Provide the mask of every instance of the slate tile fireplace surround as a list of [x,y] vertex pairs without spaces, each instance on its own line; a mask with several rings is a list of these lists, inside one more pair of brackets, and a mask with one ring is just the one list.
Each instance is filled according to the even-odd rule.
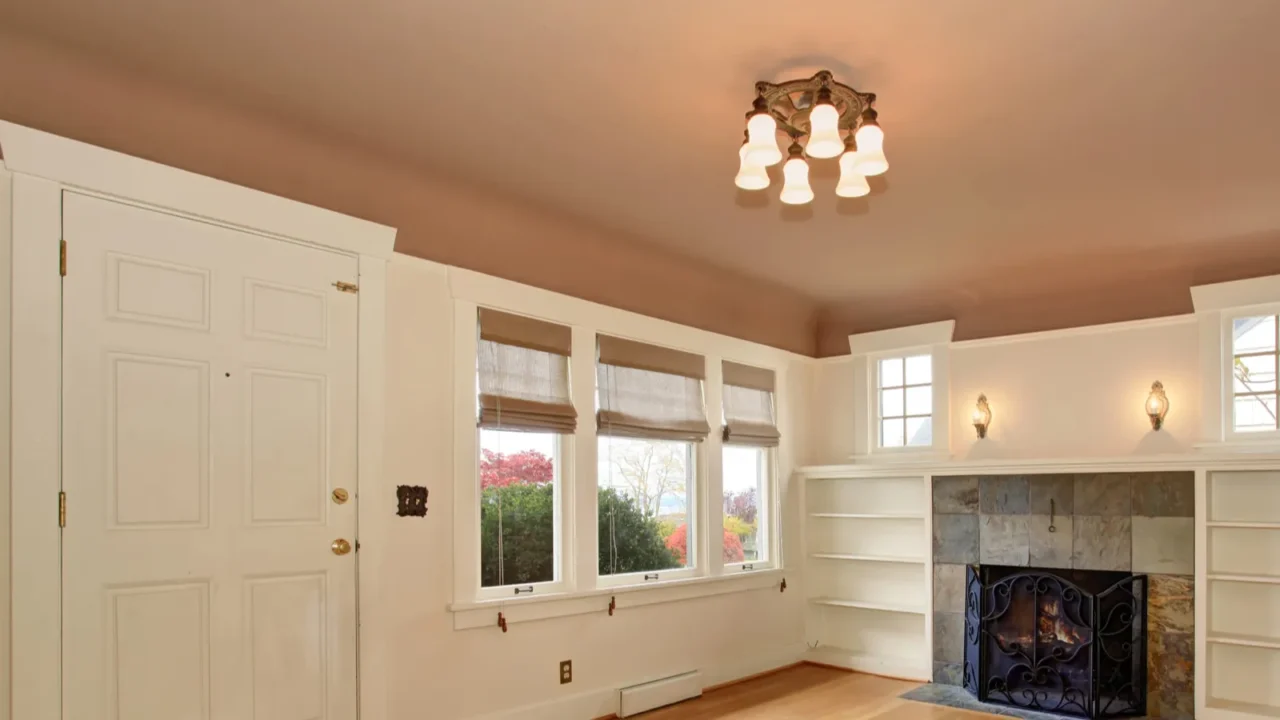
[[1115,578],[1142,576],[1138,589],[1146,596],[1145,661],[1131,666],[1146,672],[1144,696],[1148,718],[1193,718],[1194,606],[1194,473],[1186,472],[935,477],[933,483],[934,682],[960,686],[964,684],[966,596],[971,578],[968,566],[998,566],[1008,573],[1028,572],[1031,568],[1072,579],[1072,571],[1102,571],[1099,576]]

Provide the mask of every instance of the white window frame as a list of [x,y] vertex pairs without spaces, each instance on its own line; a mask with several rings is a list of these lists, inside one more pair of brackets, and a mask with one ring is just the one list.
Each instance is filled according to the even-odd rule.
[[[873,458],[878,460],[910,462],[949,456],[950,442],[949,350],[954,329],[954,321],[941,321],[933,323],[853,335],[848,338],[856,376],[859,380],[854,401],[858,434],[855,438],[855,460]],[[881,359],[925,355],[931,355],[932,387],[932,445],[880,448],[879,363]]]
[[[702,497],[706,484],[705,443],[687,442],[688,450],[687,466],[692,470],[691,476],[686,482],[686,492],[688,507],[686,515],[689,526],[686,553],[687,566],[683,568],[627,573],[612,575],[599,574],[598,557],[594,559],[597,563],[596,586],[602,588],[613,588],[637,586],[699,577],[707,574],[707,563],[702,560],[705,556],[706,536],[702,526]],[[595,487],[598,493],[600,478],[596,476]],[[624,438],[631,440],[644,440],[647,438]],[[603,550],[597,547],[597,554]],[[599,434],[598,438],[608,437]]]
[[[910,419],[929,418],[932,438],[934,424],[938,416],[938,408],[933,396],[936,391],[934,369],[934,355],[930,348],[884,354],[875,356],[871,367],[872,387],[873,442],[875,450],[879,452],[894,452],[930,450],[933,446],[933,440],[927,445],[910,445],[906,432],[906,421]],[[912,415],[907,413],[906,402],[906,390],[918,387],[930,387],[930,411],[928,415]],[[914,357],[928,357],[930,361],[930,383],[908,384],[906,376],[906,360]],[[882,413],[882,390],[901,389],[903,393],[903,415],[886,417]],[[904,427],[904,443],[900,446],[885,446],[883,440],[883,421],[887,419],[902,419]],[[887,387],[882,384],[881,367],[885,360],[896,360],[901,362],[903,366],[902,384]]]
[[[481,569],[483,562],[479,520],[480,508],[478,502],[476,507],[477,525],[475,562],[477,571],[475,594],[476,600],[508,599],[539,596],[563,592],[568,588],[567,578],[569,573],[568,562],[569,556],[566,551],[566,539],[570,536],[571,526],[568,518],[566,497],[572,470],[569,460],[574,457],[572,436],[561,434],[556,438],[553,462],[554,473],[553,482],[554,516],[555,520],[553,550],[554,577],[551,581],[528,584],[511,584],[487,587],[483,586]],[[480,438],[482,428],[476,427],[475,432],[476,462],[475,467],[476,498],[480,499],[480,457],[482,452]]]
[[[1221,428],[1223,437],[1226,441],[1243,443],[1274,442],[1280,440],[1280,422],[1276,430],[1250,431],[1239,431],[1235,429],[1234,403],[1236,394],[1234,388],[1234,322],[1238,319],[1248,317],[1277,316],[1277,332],[1280,333],[1280,303],[1272,304],[1233,309],[1221,313],[1220,327],[1221,341],[1221,361],[1217,368],[1221,391],[1220,396]],[[1276,352],[1278,367],[1280,371],[1280,343],[1278,343]],[[1280,390],[1280,382],[1276,385]]]
[[[762,452],[761,469],[764,473],[763,490],[758,502],[761,519],[757,522],[758,547],[764,547],[767,552],[765,560],[745,561],[737,563],[727,563],[722,565],[724,574],[757,572],[777,567],[780,554],[779,531],[778,489],[777,449],[770,447],[756,447]],[[723,500],[719,504],[720,509],[719,528],[723,528],[724,517]],[[723,455],[723,448],[734,447],[733,443],[726,443],[720,447]]]

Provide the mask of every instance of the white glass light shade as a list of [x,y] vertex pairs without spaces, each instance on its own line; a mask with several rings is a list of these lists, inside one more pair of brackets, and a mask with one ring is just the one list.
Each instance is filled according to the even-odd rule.
[[847,151],[840,158],[840,177],[836,189],[836,194],[841,197],[861,197],[870,194],[870,187],[865,176],[859,173],[855,169],[859,153],[855,151]]
[[765,167],[773,165],[781,161],[782,155],[777,143],[777,126],[773,117],[766,112],[760,112],[750,118],[747,125],[748,135],[747,153],[749,161],[754,165]]
[[768,187],[770,179],[764,166],[749,162],[748,145],[744,143],[739,150],[740,160],[740,167],[734,183],[743,190],[760,190]]
[[814,194],[809,184],[809,169],[806,161],[802,158],[792,156],[783,167],[784,184],[780,197],[782,203],[796,205],[805,204],[813,200]]
[[844,148],[844,144],[839,132],[838,126],[839,114],[836,108],[830,103],[825,103],[815,106],[810,115],[811,130],[810,135],[805,151],[809,156],[822,159],[835,157],[841,154]]
[[858,159],[854,166],[855,171],[865,176],[872,176],[881,174],[887,171],[888,167],[887,159],[883,151],[883,132],[878,125],[870,124],[865,124],[856,131],[856,140],[858,148]]

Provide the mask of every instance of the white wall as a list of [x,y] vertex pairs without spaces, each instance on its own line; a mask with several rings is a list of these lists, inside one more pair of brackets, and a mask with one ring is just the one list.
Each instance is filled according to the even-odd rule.
[[[1091,458],[1158,455],[1188,452],[1201,438],[1200,332],[1193,315],[1162,319],[955,343],[950,346],[950,454],[956,460]],[[863,451],[856,441],[854,404],[866,402],[866,381],[858,378],[854,358],[821,361],[814,370],[812,397],[814,436],[813,451],[816,464],[844,464]],[[1171,405],[1163,430],[1153,433],[1143,409],[1152,381],[1163,382]],[[970,417],[979,393],[987,394],[993,417],[987,438],[978,442]]]
[[[511,624],[505,635],[497,627],[455,631],[448,606],[453,600],[453,342],[454,334],[449,269],[398,254],[388,268],[387,431],[383,498],[361,497],[361,502],[389,503],[396,484],[424,484],[430,490],[427,518],[389,518],[381,533],[387,548],[379,554],[384,591],[380,607],[361,610],[377,614],[386,633],[387,705],[389,719],[466,718],[517,709],[506,717],[589,718],[614,712],[618,687],[693,669],[702,669],[706,682],[720,682],[794,661],[803,649],[803,594],[798,575],[801,563],[787,573],[789,591],[758,590],[620,610],[612,617],[602,613]],[[784,391],[779,390],[780,422],[791,449],[780,456],[810,454],[796,441],[805,435],[799,407],[807,396],[809,360],[797,359]],[[784,482],[785,545],[798,547],[798,504],[788,478],[792,462],[788,459],[780,474]],[[558,681],[558,662],[569,659],[574,662],[574,682],[561,686]],[[601,311],[623,323],[638,317],[622,311]],[[682,327],[680,334],[696,333],[706,343],[719,337]],[[539,710],[516,708],[551,703]],[[564,303],[589,303],[563,298]]]

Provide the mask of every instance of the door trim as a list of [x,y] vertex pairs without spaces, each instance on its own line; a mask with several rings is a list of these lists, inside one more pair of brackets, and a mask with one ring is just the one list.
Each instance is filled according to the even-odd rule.
[[[12,305],[24,310],[12,315],[10,377],[20,377],[10,400],[11,440],[11,565],[13,578],[23,579],[11,584],[10,647],[0,650],[8,658],[22,657],[22,663],[11,663],[11,706],[0,709],[0,720],[16,717],[26,720],[61,719],[61,603],[49,600],[61,597],[61,535],[57,522],[57,494],[61,486],[61,278],[58,273],[58,250],[62,232],[62,193],[98,195],[208,223],[227,225],[273,239],[307,244],[358,257],[360,281],[357,339],[357,518],[361,547],[357,562],[357,663],[360,716],[374,718],[386,717],[385,635],[379,619],[384,512],[383,460],[386,264],[396,230],[10,124],[0,122],[5,167],[13,171],[11,197],[12,221],[9,240],[10,272],[0,282],[9,286]],[[69,238],[69,276],[76,274],[74,238]],[[81,512],[70,497],[69,523]]]

